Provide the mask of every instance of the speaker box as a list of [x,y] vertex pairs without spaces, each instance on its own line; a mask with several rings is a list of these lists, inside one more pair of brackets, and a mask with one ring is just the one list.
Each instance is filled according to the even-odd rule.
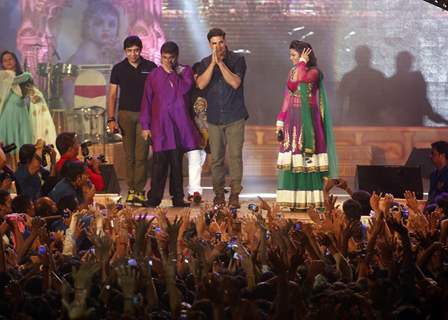
[[430,157],[431,149],[429,148],[413,148],[413,149],[409,156],[405,165],[408,166],[421,167],[421,171],[423,179],[424,178],[429,178],[430,175],[435,169]]
[[370,166],[358,165],[356,171],[356,180],[358,189],[370,192],[375,191],[378,193],[390,193],[397,198],[403,198],[406,190],[415,191],[417,199],[423,199],[423,184],[421,174],[421,168],[413,166]]
[[120,187],[115,169],[113,165],[111,164],[101,164],[100,167],[100,171],[103,177],[105,184],[105,188],[103,192],[104,193],[115,193],[119,194],[120,192]]

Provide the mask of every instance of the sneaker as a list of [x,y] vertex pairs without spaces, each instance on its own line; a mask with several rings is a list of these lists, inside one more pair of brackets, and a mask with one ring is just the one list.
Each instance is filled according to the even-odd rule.
[[144,192],[136,192],[134,195],[134,206],[143,206],[143,205],[146,201],[146,200]]
[[214,200],[213,199],[213,204],[216,206],[225,206],[226,203],[225,200],[224,194],[216,194]]
[[234,208],[239,208],[241,207],[239,201],[239,194],[235,194],[231,193],[229,197],[229,207]]
[[128,192],[126,199],[126,202],[124,202],[128,205],[132,205],[134,204],[134,200],[135,192],[133,189],[130,189]]

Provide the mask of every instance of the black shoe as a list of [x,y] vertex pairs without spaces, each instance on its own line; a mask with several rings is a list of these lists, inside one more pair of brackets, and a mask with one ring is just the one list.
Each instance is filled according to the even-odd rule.
[[190,207],[190,203],[189,202],[185,202],[182,198],[182,200],[175,200],[171,201],[173,202],[173,207]]
[[154,208],[159,207],[159,206],[161,202],[159,200],[159,202],[151,200],[148,200],[143,202],[143,206],[149,208]]

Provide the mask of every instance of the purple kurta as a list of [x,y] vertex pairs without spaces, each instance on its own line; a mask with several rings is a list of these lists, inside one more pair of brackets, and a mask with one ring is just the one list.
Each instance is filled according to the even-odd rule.
[[179,148],[185,151],[193,150],[198,148],[200,140],[200,136],[193,122],[189,113],[188,102],[188,92],[192,88],[194,81],[192,69],[188,66],[181,66],[177,68],[182,70],[178,73],[174,72],[168,73],[160,66],[149,74],[146,80],[143,97],[141,103],[140,122],[143,130],[151,130],[153,151],[158,152],[172,150]]

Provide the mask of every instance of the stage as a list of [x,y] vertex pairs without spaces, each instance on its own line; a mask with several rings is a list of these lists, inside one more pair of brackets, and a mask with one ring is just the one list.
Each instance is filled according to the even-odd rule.
[[[442,127],[336,127],[334,129],[340,176],[348,181],[350,186],[354,186],[357,165],[375,165],[400,166],[405,164],[414,148],[429,148],[432,142],[445,139],[448,135],[448,128]],[[276,181],[276,164],[278,147],[275,137],[275,128],[271,126],[257,126],[247,125],[245,135],[245,142],[243,150],[244,172],[243,193],[275,193]],[[91,154],[105,153],[108,163],[113,164],[122,189],[122,193],[126,191],[124,182],[126,177],[125,166],[125,158],[121,142],[116,144],[94,145],[91,149]],[[206,188],[212,186],[209,182],[210,174],[210,156],[203,168],[203,184]],[[422,164],[428,162],[429,154],[421,157]],[[184,167],[185,177],[187,174],[187,162],[185,158]]]
[[[386,165],[399,166],[405,164],[413,148],[429,148],[432,142],[444,139],[448,134],[448,128],[408,127],[335,127],[336,144],[340,169],[340,176],[348,181],[349,186],[356,188],[355,174],[357,165]],[[248,125],[246,131],[246,136],[244,150],[244,173],[243,184],[244,188],[240,196],[242,205],[240,212],[245,215],[248,211],[247,205],[251,203],[258,203],[257,197],[261,196],[270,203],[274,204],[277,181],[275,164],[277,153],[277,145],[274,138],[275,128],[266,126],[252,126]],[[125,161],[121,143],[106,145],[106,158],[115,168],[121,189],[121,197],[125,198],[127,191],[125,169],[124,165]],[[206,203],[211,203],[214,197],[210,173],[210,157],[204,167],[202,182],[204,188],[203,197]],[[167,208],[171,217],[182,213],[182,209],[172,208],[166,187],[165,194],[161,207]],[[307,213],[293,212],[286,209],[282,211],[285,217],[299,220],[308,221]],[[338,201],[342,202],[348,198],[344,191],[337,188],[332,192],[338,196]],[[92,153],[102,153],[104,148],[100,145],[92,147]],[[428,188],[428,182],[427,177],[423,177],[423,189],[426,194]],[[200,207],[191,206],[193,217],[200,212]],[[185,191],[188,184],[188,177],[185,176],[184,181]],[[114,195],[114,199],[118,199],[119,195]],[[185,160],[184,169],[188,164]],[[105,196],[99,195],[100,200]],[[428,161],[422,158],[422,162]],[[146,189],[150,189],[148,183]]]

